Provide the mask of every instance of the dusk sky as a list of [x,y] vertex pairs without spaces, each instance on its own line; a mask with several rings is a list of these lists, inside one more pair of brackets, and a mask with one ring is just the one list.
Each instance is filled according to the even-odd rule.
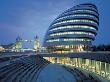
[[98,8],[100,16],[100,24],[98,32],[98,36],[97,34],[96,39],[94,42],[94,44],[110,44],[110,0],[0,0],[0,44],[7,44],[15,42],[16,37],[19,36],[24,39],[32,40],[37,34],[41,42],[43,42],[44,36],[49,26],[54,19],[60,14],[64,11],[78,4],[85,3],[95,3]]

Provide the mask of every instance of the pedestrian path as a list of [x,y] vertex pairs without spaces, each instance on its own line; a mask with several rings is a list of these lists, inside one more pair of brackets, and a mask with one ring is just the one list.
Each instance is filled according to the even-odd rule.
[[48,64],[40,73],[38,77],[36,82],[76,82],[75,78],[71,73],[66,70],[61,66],[56,64]]

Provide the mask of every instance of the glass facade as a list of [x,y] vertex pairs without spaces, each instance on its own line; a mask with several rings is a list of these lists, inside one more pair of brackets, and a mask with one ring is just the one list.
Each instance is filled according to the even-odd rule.
[[94,4],[79,4],[81,5],[77,5],[65,11],[56,18],[51,24],[45,36],[44,42],[44,46],[46,47],[48,51],[55,53],[64,53],[81,52],[90,50],[90,48],[92,44],[92,42],[95,38],[95,37],[97,34],[99,23],[99,16],[97,8]]
[[65,65],[70,66],[74,68],[78,68],[89,71],[90,72],[92,72],[99,75],[100,76],[104,77],[105,79],[110,80],[110,64],[108,63],[95,60],[81,58],[77,58],[63,57],[43,57],[53,63],[56,63]]

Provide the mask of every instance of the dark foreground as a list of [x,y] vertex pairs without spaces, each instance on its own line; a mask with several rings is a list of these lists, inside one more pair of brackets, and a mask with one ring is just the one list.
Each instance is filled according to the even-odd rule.
[[77,69],[76,68],[72,69],[67,67],[55,64],[52,64],[48,61],[44,59],[40,56],[24,56],[22,57],[17,58],[13,59],[12,59],[5,61],[0,61],[0,82],[100,82],[94,78],[90,75],[86,75]]

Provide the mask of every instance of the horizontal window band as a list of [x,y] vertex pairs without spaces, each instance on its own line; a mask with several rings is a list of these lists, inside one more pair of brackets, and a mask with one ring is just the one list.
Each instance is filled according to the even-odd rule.
[[98,24],[99,26],[99,22],[95,20],[87,18],[73,18],[75,19],[72,18],[70,19],[65,19],[67,20],[64,19],[54,22],[53,25],[57,23],[59,23],[65,21],[71,21],[69,20],[73,21],[71,20],[75,21],[73,20],[79,20],[75,22],[79,22],[84,20],[90,22],[88,21],[92,21]]
[[72,8],[74,9],[68,10],[66,11],[61,14],[65,14],[71,12],[90,12],[88,13],[94,12],[98,15],[99,15],[98,10],[94,11],[96,10],[90,9],[85,9],[87,8],[80,9],[76,9]]
[[60,27],[67,26],[88,26],[93,27],[98,30],[98,27],[94,25],[86,24],[67,24],[69,25],[65,24],[64,25],[52,26],[53,27],[50,26],[49,30],[51,30],[51,29]]
[[57,19],[53,22],[62,20],[67,19],[71,19],[80,18],[81,20],[81,17],[85,19],[87,19],[83,17],[87,17],[88,19],[92,19],[98,22],[99,20],[96,16],[85,14],[75,14],[73,15],[69,15],[57,18]]
[[90,31],[80,30],[64,30],[66,31],[61,31],[49,33],[48,34],[60,33],[71,32],[80,32],[91,33],[95,35],[98,33]]
[[[56,31],[65,31],[66,29],[67,31],[87,31],[87,32],[89,31],[92,32],[92,31],[94,32],[95,31],[96,33],[97,29],[93,27],[88,27],[88,26],[63,26],[63,27],[57,27],[49,30],[49,34],[50,32],[56,32]],[[95,30],[93,31],[93,30]]]
[[[95,40],[93,38],[89,37],[60,37],[61,40],[62,39],[86,39]],[[44,40],[46,41],[52,39],[52,40],[55,39],[59,39],[60,38],[55,38],[55,36],[53,39],[53,37],[49,39]]]
[[95,16],[99,21],[99,17],[96,15],[91,13],[87,13],[83,12],[84,13],[80,13],[76,12],[78,13],[68,13],[70,14],[60,16],[56,18],[56,19],[67,16],[72,15],[82,14]]
[[68,41],[92,41],[89,39],[80,39],[74,38],[76,39],[52,39],[45,41],[48,42],[55,42]]

